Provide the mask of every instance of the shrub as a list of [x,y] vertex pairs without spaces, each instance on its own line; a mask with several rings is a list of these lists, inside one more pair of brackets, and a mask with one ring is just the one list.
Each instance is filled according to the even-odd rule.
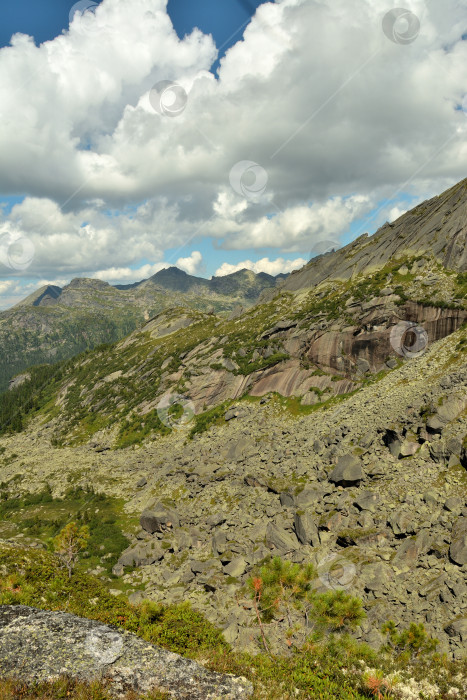
[[75,566],[81,551],[85,549],[90,536],[88,527],[84,525],[79,528],[75,522],[71,522],[64,527],[53,542],[55,551],[58,555],[60,560],[67,569],[69,578],[71,578],[72,572]]

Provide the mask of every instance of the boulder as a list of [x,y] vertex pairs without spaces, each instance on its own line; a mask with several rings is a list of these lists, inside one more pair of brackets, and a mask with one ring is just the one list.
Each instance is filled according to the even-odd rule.
[[467,564],[467,516],[459,517],[454,526],[452,532],[452,537],[449,552],[450,557],[453,562],[461,566]]
[[396,536],[401,535],[415,534],[414,521],[414,513],[402,509],[396,511],[389,517],[388,522]]
[[399,453],[398,457],[404,457],[413,456],[417,451],[420,447],[419,443],[405,439],[402,443],[400,447]]
[[377,506],[380,502],[380,498],[378,494],[371,491],[365,491],[360,494],[357,498],[354,503],[357,508],[361,511],[375,511]]
[[367,373],[371,371],[371,367],[369,361],[363,358],[359,358],[357,361],[357,370],[361,373]]
[[461,498],[454,496],[448,498],[444,504],[444,509],[448,511],[448,512],[452,512],[458,514],[460,513],[463,507],[464,502]]
[[266,545],[286,552],[289,552],[297,549],[299,545],[297,538],[293,534],[269,522],[266,529]]
[[179,517],[174,511],[168,509],[159,503],[155,505],[153,509],[145,510],[140,517],[140,524],[142,529],[152,534],[156,532],[162,532],[180,525]]
[[294,505],[294,498],[292,494],[286,492],[282,492],[280,495],[280,502],[281,506],[286,507],[293,507]]
[[345,486],[357,483],[365,477],[359,459],[353,455],[348,454],[338,458],[337,466],[336,466],[329,476],[329,481]]
[[97,680],[108,681],[112,695],[120,699],[130,690],[139,694],[146,694],[156,689],[166,692],[170,698],[181,700],[205,700],[209,698],[228,698],[235,700],[252,697],[252,685],[244,679],[212,672],[191,660],[153,645],[131,633],[95,621],[58,611],[45,611],[30,607],[16,606],[0,606],[0,674],[4,677],[15,677],[27,683],[42,682],[64,674],[73,679],[90,682]]
[[230,563],[225,566],[223,570],[225,574],[234,577],[238,577],[244,574],[247,566],[246,560],[242,557],[235,557]]
[[300,509],[305,509],[317,503],[321,500],[323,496],[323,492],[315,488],[310,487],[306,487],[294,497],[295,505]]
[[158,543],[152,542],[150,543],[140,543],[135,546],[127,548],[120,556],[116,566],[120,565],[124,567],[133,566],[139,567],[153,564],[163,559],[164,555],[164,551]]
[[305,545],[309,544],[314,547],[319,546],[320,541],[319,540],[318,528],[311,516],[305,513],[303,514],[296,513],[294,517],[294,527],[296,535],[301,544]]
[[452,621],[443,628],[450,637],[459,637],[463,641],[467,641],[467,617],[463,617]]
[[436,414],[428,418],[427,423],[427,428],[433,433],[441,433],[446,425],[456,419],[459,414],[465,409],[467,402],[465,398],[458,396],[451,396],[444,401],[443,405],[438,408]]

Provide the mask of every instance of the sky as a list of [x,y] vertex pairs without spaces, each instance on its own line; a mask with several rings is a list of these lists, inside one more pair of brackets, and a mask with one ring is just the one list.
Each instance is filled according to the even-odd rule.
[[404,9],[383,0],[167,0],[82,0],[74,4],[63,0],[17,0],[1,8],[0,35],[0,308],[7,308],[44,283],[64,285],[75,277],[95,277],[113,284],[139,281],[172,264],[200,276],[227,274],[243,267],[275,274],[296,269],[314,255],[342,245],[393,220],[420,201],[438,194],[467,175],[467,40],[467,0],[404,0]]

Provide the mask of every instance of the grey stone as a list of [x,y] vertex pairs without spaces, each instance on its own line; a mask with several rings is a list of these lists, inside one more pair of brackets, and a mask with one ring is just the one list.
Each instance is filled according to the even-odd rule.
[[271,523],[269,523],[266,530],[266,544],[270,547],[274,547],[280,550],[287,551],[292,551],[298,548],[299,544],[297,538],[293,535],[285,530]]
[[357,368],[359,372],[364,373],[370,372],[371,368],[369,363],[368,360],[367,360],[363,358],[359,358],[357,361]]
[[461,498],[453,496],[447,499],[444,505],[445,510],[452,512],[457,514],[461,512],[464,502]]
[[295,532],[300,543],[304,545],[309,544],[314,547],[319,546],[319,539],[318,528],[311,516],[305,513],[301,514],[296,513],[294,517],[294,524]]
[[349,485],[360,481],[365,477],[359,459],[353,455],[348,454],[338,458],[337,465],[329,476],[331,482],[343,485]]
[[137,483],[136,485],[138,488],[142,488],[143,487],[147,484],[147,480],[146,477],[142,477]]
[[293,507],[294,505],[294,497],[290,493],[284,492],[280,494],[280,502],[283,507]]
[[399,509],[392,514],[388,519],[388,523],[391,527],[395,535],[406,535],[415,533],[414,518],[414,514],[408,511],[401,509]]
[[380,502],[380,497],[378,494],[371,491],[365,491],[360,494],[355,501],[355,504],[360,511],[366,510],[374,512],[376,508]]
[[163,559],[164,555],[164,551],[158,543],[141,543],[129,548],[122,553],[119,558],[118,563],[124,567],[129,566],[144,566],[152,564]]
[[227,541],[225,533],[221,532],[216,532],[212,539],[212,549],[215,555],[219,555],[226,551],[227,545]]
[[449,551],[450,557],[452,561],[461,566],[467,564],[467,517],[463,516],[464,517],[459,517],[454,526],[452,532],[452,539]]
[[105,680],[109,682],[113,695],[120,699],[130,689],[141,694],[147,694],[155,688],[169,693],[171,697],[181,700],[204,700],[211,698],[239,699],[252,697],[252,685],[244,679],[213,673],[193,661],[151,644],[135,635],[95,621],[56,611],[46,611],[24,606],[0,606],[0,675],[13,676],[29,683],[42,682],[63,674],[81,681]]
[[243,557],[236,557],[228,564],[224,568],[224,573],[230,576],[234,577],[238,577],[244,574],[245,570],[246,570],[247,564]]
[[463,617],[452,621],[445,626],[444,628],[447,634],[451,637],[459,637],[463,641],[467,641],[467,617]]
[[296,506],[300,509],[304,509],[312,506],[317,503],[321,500],[323,496],[323,492],[316,488],[310,487],[305,487],[302,491],[297,494],[294,499]]
[[177,527],[180,525],[179,517],[175,512],[166,508],[161,504],[157,504],[153,509],[144,511],[140,517],[140,524],[143,529],[152,534],[156,532],[162,532],[170,528]]

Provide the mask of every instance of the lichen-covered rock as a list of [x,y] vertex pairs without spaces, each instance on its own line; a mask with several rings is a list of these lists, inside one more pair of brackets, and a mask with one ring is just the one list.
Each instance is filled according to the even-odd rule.
[[142,529],[152,534],[156,532],[163,532],[174,527],[178,527],[180,523],[178,515],[172,510],[168,509],[158,502],[152,509],[143,512],[140,518],[140,524]]
[[364,478],[364,474],[359,459],[353,455],[348,454],[339,457],[337,465],[330,475],[329,478],[330,481],[338,484],[345,485],[357,483]]
[[170,697],[182,700],[239,700],[252,697],[252,685],[244,679],[210,672],[195,662],[146,642],[135,635],[103,624],[97,621],[82,618],[62,612],[41,610],[26,606],[0,606],[0,674],[4,677],[14,677],[26,681],[45,681],[64,674],[76,679],[90,681],[96,679],[109,680],[112,694],[117,698],[130,689],[140,692],[148,692],[155,688],[165,691]]
[[453,528],[452,535],[452,540],[449,553],[452,560],[457,564],[461,566],[467,564],[467,517],[459,517]]

